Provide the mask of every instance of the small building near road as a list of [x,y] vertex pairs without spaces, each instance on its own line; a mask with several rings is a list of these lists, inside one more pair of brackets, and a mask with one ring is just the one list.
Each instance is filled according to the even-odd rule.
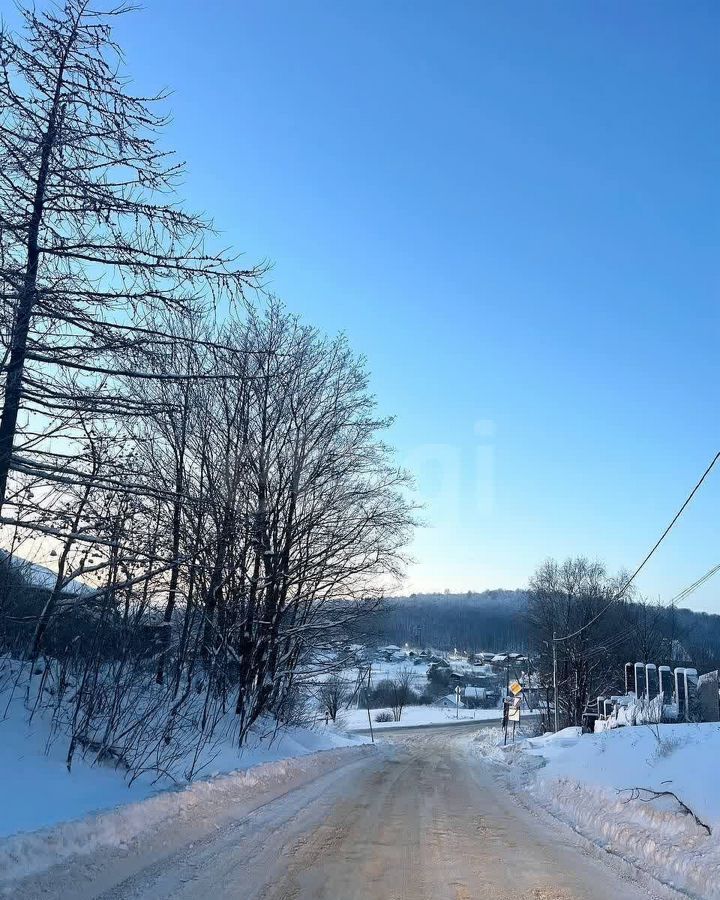
[[[457,703],[455,694],[449,694],[438,699],[435,703],[436,706],[448,709],[455,709],[458,704]],[[465,705],[461,700],[459,703],[459,707],[464,709]]]

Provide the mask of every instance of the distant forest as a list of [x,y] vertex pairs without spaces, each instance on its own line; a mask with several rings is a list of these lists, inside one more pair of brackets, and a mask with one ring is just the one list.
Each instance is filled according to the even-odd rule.
[[[674,610],[674,618],[678,639],[691,658],[693,663],[701,672],[720,667],[720,615],[712,614],[682,608]],[[665,619],[673,617],[673,610],[665,611]]]
[[475,652],[483,650],[525,649],[527,645],[527,592],[520,590],[497,589],[479,593],[469,592],[461,594],[413,594],[407,597],[389,598],[383,611],[374,617],[367,637],[380,643],[408,644]]
[[[409,644],[446,650],[458,649],[472,652],[512,650],[523,651],[528,649],[529,629],[526,591],[496,589],[478,593],[448,594],[413,594],[409,596],[389,598],[383,611],[376,614],[358,637],[373,643]],[[622,616],[616,623],[618,631],[628,629],[628,621],[633,622],[630,632],[653,631],[653,638],[641,641],[632,651],[643,656],[642,643],[651,655],[664,656],[659,643],[662,637],[676,639],[702,672],[720,664],[720,616],[686,609],[631,603],[623,603]]]

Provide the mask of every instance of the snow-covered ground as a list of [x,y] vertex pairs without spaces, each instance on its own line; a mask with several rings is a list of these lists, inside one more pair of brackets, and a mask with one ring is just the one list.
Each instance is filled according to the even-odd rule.
[[[434,724],[466,724],[473,721],[497,720],[502,718],[502,709],[477,709],[473,710],[461,708],[456,718],[456,710],[430,705],[408,706],[403,709],[400,722],[376,722],[376,716],[380,713],[388,713],[392,710],[372,709],[371,714],[373,730],[380,730],[388,728],[411,727]],[[343,711],[339,719],[348,731],[369,730],[367,710],[362,709]]]
[[355,762],[374,748],[363,746],[348,746],[257,765],[249,769],[195,782],[179,790],[166,790],[136,802],[125,804],[103,812],[35,831],[16,834],[0,840],[0,895],[15,896],[14,885],[20,880],[39,873],[66,861],[133,847],[136,853],[139,845],[159,834],[172,834],[175,830],[193,828],[197,833],[220,828],[219,823],[230,810],[252,809],[254,804],[289,792],[328,773]]
[[[388,661],[373,661],[371,668],[371,687],[376,688],[382,680],[394,680],[408,671],[411,675],[411,688],[419,694],[423,692],[427,685],[427,673],[430,665],[424,661],[415,664],[413,658],[408,657],[404,660]],[[355,684],[358,674],[357,667],[342,670],[338,673],[350,686]]]
[[[555,735],[526,739],[506,750],[499,748],[500,730],[482,732],[468,745],[474,754],[509,764],[508,785],[522,788],[522,798],[534,801],[609,852],[631,862],[660,881],[698,898],[720,898],[720,779],[715,775],[720,754],[720,724],[692,724],[626,727],[594,735],[581,735],[578,729],[566,729]],[[671,796],[654,797],[651,792],[672,791],[711,830],[711,834]]]
[[[136,803],[187,783],[179,774],[188,767],[179,759],[174,778],[149,773],[142,775],[129,786],[123,772],[112,765],[95,763],[76,753],[70,773],[65,764],[68,741],[66,736],[51,733],[47,718],[40,712],[36,713],[31,724],[27,723],[28,711],[24,702],[24,691],[18,690],[9,701],[9,692],[0,692],[0,839],[12,834],[46,827],[126,804]],[[367,738],[346,736],[334,728],[286,728],[274,735],[268,726],[263,732],[262,725],[249,744],[240,750],[228,739],[215,741],[201,752],[200,770],[204,779],[223,773],[234,772],[267,763],[303,756],[318,751],[352,746],[365,742]]]
[[[47,717],[40,709],[27,724],[37,677],[14,684],[8,677],[8,665],[13,675],[20,670],[16,662],[4,657],[2,661],[4,676],[0,693],[0,773],[4,773],[0,806],[0,839],[16,833],[33,831],[127,804],[137,803],[161,792],[187,784],[186,771],[191,769],[204,779],[279,760],[299,757],[316,751],[350,746],[370,740],[351,732],[368,729],[367,712],[361,709],[342,712],[336,726],[325,727],[323,715],[319,712],[317,726],[313,729],[287,728],[275,734],[272,723],[259,723],[256,733],[240,752],[235,744],[231,727],[226,738],[220,735],[202,749],[197,759],[173,761],[172,770],[163,777],[151,772],[140,776],[129,785],[124,773],[109,763],[102,764],[76,751],[70,773],[65,762],[68,746],[68,735],[52,731]],[[381,710],[372,710],[373,727],[379,731],[388,727],[462,723],[500,717],[500,710],[461,710],[457,719],[454,710],[428,706],[405,707],[400,723],[375,723],[375,717]],[[410,660],[375,663],[372,670],[373,686],[385,679],[391,679],[409,669],[413,672],[413,688],[421,692],[426,682],[427,664],[414,665]]]
[[[462,729],[429,729],[408,740],[401,737],[380,747],[333,751],[296,760],[289,768],[312,767],[315,776],[275,780],[276,764],[265,767],[265,786],[240,784],[238,791],[232,791],[233,778],[215,781],[222,789],[154,824],[137,840],[98,849],[12,887],[12,900],[130,898],[161,900],[291,898],[302,900],[362,898],[420,900],[431,898],[519,898],[539,900],[609,900],[648,900],[648,894],[624,875],[587,854],[577,852],[577,841],[568,841],[565,829],[548,828],[542,816],[520,809],[489,771],[467,762],[462,749],[466,734]],[[122,826],[124,809],[106,820],[108,836]],[[652,890],[655,900],[668,895]]]

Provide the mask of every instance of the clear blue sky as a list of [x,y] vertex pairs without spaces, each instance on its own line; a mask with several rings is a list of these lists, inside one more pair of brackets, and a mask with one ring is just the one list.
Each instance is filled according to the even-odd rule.
[[[189,163],[185,197],[213,216],[226,241],[244,250],[249,260],[272,259],[271,287],[295,310],[330,332],[343,330],[368,360],[381,408],[398,416],[391,436],[400,458],[415,471],[428,527],[417,535],[407,589],[432,590],[522,586],[543,557],[585,554],[632,569],[650,547],[719,446],[720,5],[715,2],[443,2],[368,0],[364,3],[154,0],[125,21],[118,32],[138,88],[172,87],[170,142]],[[720,561],[720,467],[638,582],[642,591],[667,599]],[[720,579],[687,604],[720,613]]]

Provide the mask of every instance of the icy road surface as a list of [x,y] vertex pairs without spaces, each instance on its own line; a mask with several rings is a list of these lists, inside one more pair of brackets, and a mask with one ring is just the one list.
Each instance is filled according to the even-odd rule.
[[488,767],[469,756],[464,748],[469,734],[450,727],[396,735],[375,751],[348,757],[348,762],[288,792],[255,799],[254,809],[220,809],[212,830],[194,834],[188,824],[123,853],[104,853],[52,870],[15,890],[14,897],[122,900],[254,900],[514,900],[632,900],[665,895],[651,892],[594,854],[583,851],[571,831],[548,817],[532,815],[507,794]]

